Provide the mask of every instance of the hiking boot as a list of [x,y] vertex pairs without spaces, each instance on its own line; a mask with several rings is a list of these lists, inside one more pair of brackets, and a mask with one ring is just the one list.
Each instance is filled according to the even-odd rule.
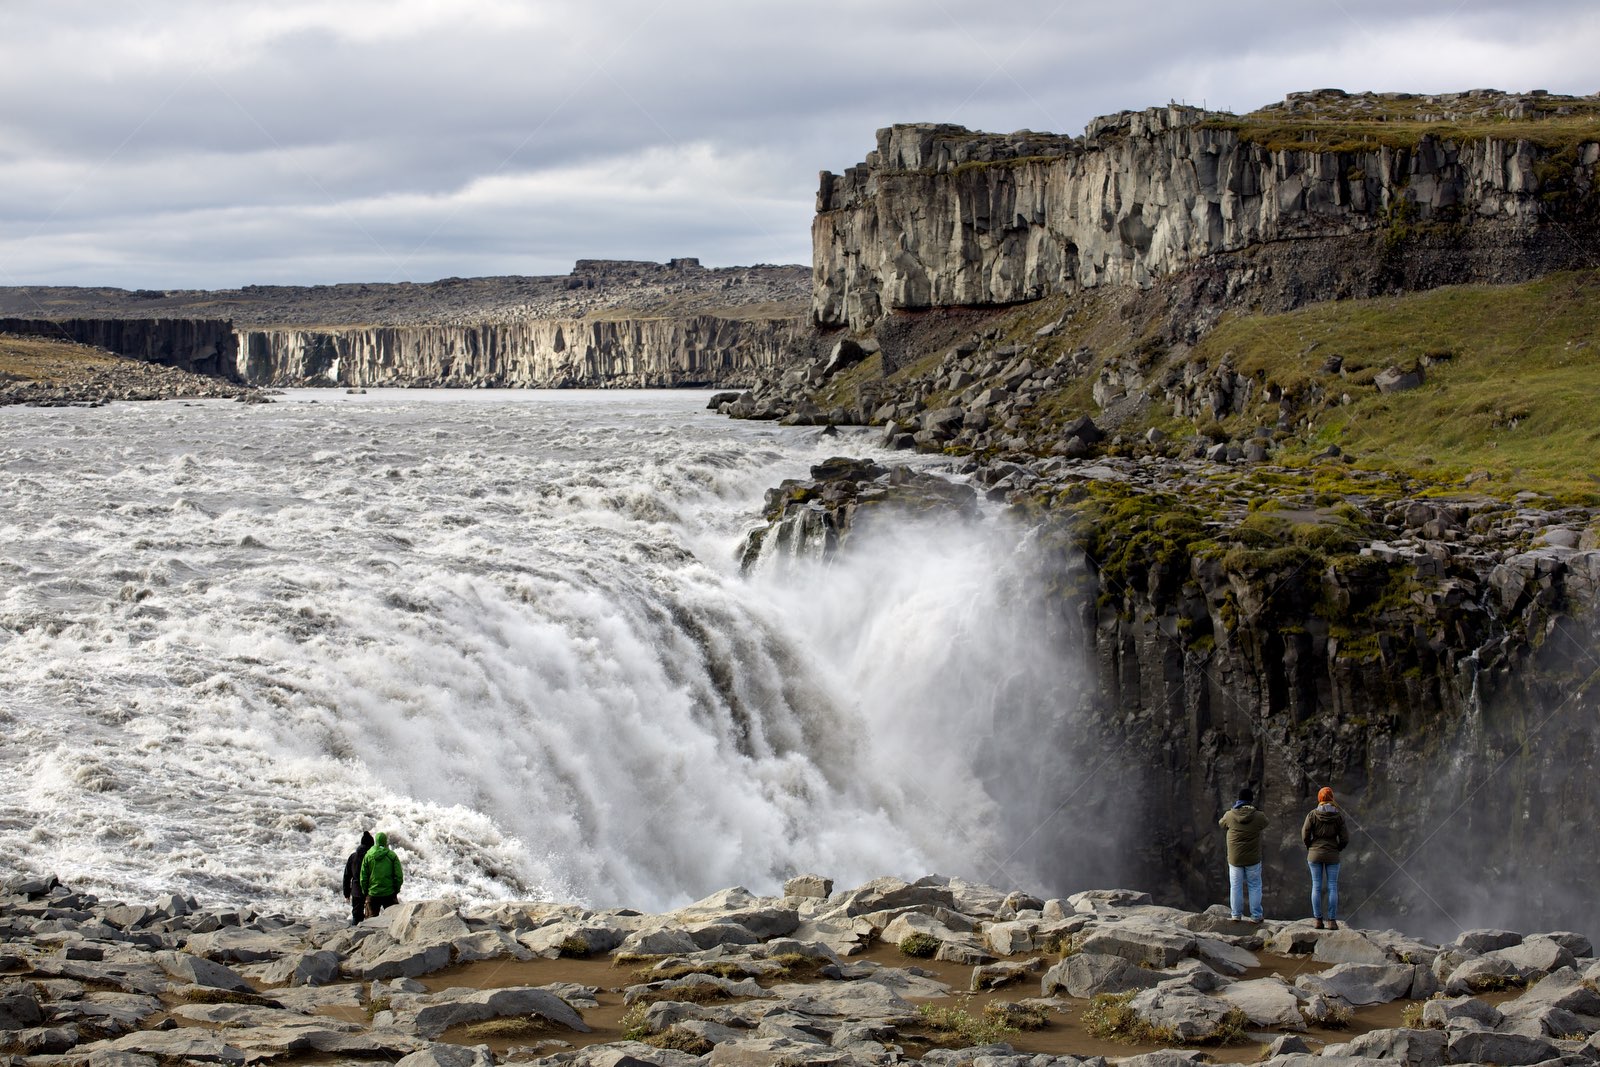
[[1329,920],[1327,926],[1328,930],[1339,930],[1339,925],[1336,920]]
[[1314,925],[1314,929],[1319,930],[1325,929],[1324,923],[1322,919],[1316,918]]

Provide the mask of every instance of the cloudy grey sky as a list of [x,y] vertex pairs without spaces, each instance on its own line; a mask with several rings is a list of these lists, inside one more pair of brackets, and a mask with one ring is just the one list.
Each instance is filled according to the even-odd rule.
[[1483,86],[1589,94],[1600,89],[1600,4],[1593,0],[1246,0],[1224,5],[1158,0],[1089,3],[1069,0],[0,0],[0,284],[101,284],[153,288],[236,286],[253,282],[422,281],[453,275],[566,273],[575,257],[700,258],[710,265],[807,261],[816,172],[859,163],[879,126],[901,121],[950,121],[981,129],[1079,131],[1093,115],[1181,100],[1244,111],[1307,87],[1444,91]]

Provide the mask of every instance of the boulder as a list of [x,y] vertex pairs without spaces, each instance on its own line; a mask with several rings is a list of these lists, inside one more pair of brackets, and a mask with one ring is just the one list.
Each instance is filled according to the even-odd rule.
[[1459,995],[1498,990],[1523,981],[1523,972],[1517,965],[1510,961],[1492,954],[1468,960],[1450,972],[1449,978],[1444,984],[1444,991],[1453,995]]
[[1469,1029],[1480,1029],[1493,1030],[1500,1026],[1504,1020],[1503,1014],[1491,1005],[1472,996],[1429,1000],[1423,1005],[1422,1020],[1425,1026],[1448,1030]]
[[170,975],[186,983],[212,988],[240,992],[253,992],[253,987],[232,969],[208,959],[185,952],[164,951],[154,954],[155,961]]
[[1521,934],[1516,932],[1496,929],[1475,929],[1461,932],[1451,944],[1469,953],[1480,954],[1520,944],[1523,939]]
[[1512,964],[1519,976],[1525,979],[1546,974],[1564,967],[1574,967],[1576,962],[1572,953],[1558,941],[1544,936],[1536,935],[1527,938],[1517,945],[1495,950],[1485,954],[1484,959],[1500,959]]
[[1201,1042],[1215,1037],[1228,1021],[1231,1014],[1239,1010],[1232,1002],[1184,987],[1170,988],[1164,986],[1137,994],[1128,1006],[1149,1025],[1171,1031],[1183,1044]]
[[833,881],[814,874],[798,875],[784,882],[783,893],[786,898],[806,898],[825,899],[831,895],[833,890]]
[[1119,956],[1136,964],[1143,963],[1159,969],[1168,968],[1195,951],[1195,937],[1176,928],[1165,928],[1133,922],[1098,925],[1078,942],[1081,952]]
[[439,943],[428,945],[402,945],[385,938],[372,938],[362,944],[361,951],[346,961],[342,969],[347,973],[366,980],[382,980],[400,977],[412,978],[444,968],[452,963],[452,948],[449,944]]
[[1520,1067],[1544,1062],[1559,1057],[1560,1051],[1554,1044],[1542,1038],[1483,1031],[1456,1031],[1450,1033],[1448,1039],[1448,1056],[1451,1063],[1495,1064],[1505,1067]]
[[1585,958],[1594,956],[1594,950],[1591,940],[1583,934],[1569,931],[1556,931],[1534,936],[1545,938],[1555,942],[1572,954],[1576,958]]
[[690,954],[700,950],[698,944],[681,928],[662,927],[648,930],[635,931],[624,938],[615,951],[619,954],[653,955],[668,956]]
[[1262,1028],[1280,1030],[1305,1030],[1307,1026],[1299,1007],[1299,999],[1292,988],[1280,979],[1273,977],[1233,983],[1218,991],[1218,995],[1242,1011],[1249,1019],[1252,1025]]
[[1448,1035],[1440,1029],[1400,1029],[1375,1029],[1346,1043],[1329,1045],[1322,1050],[1323,1057],[1350,1057],[1373,1058],[1412,1067],[1441,1067],[1448,1062]]
[[240,927],[223,927],[215,931],[190,937],[185,947],[189,953],[212,960],[246,963],[270,961],[303,948],[300,938],[293,934]]
[[395,1008],[396,1023],[426,1037],[435,1037],[452,1027],[496,1018],[536,1016],[580,1033],[591,1032],[580,1015],[556,994],[534,987],[510,987],[506,988],[472,991],[455,989],[433,994],[411,1012]]
[[1336,965],[1318,974],[1300,975],[1295,982],[1296,987],[1309,992],[1335,996],[1355,1006],[1384,1003],[1407,996],[1415,979],[1414,965],[1396,964],[1362,964],[1346,963]]
[[468,935],[471,931],[454,907],[436,899],[398,904],[386,910],[389,936],[400,943],[449,941]]
[[913,884],[892,878],[879,878],[839,895],[837,899],[830,898],[831,907],[825,916],[853,917],[891,909],[923,906],[955,909],[951,891],[947,885],[925,884],[926,880]]
[[436,1044],[409,1054],[397,1060],[395,1067],[494,1067],[494,1058],[486,1045],[470,1047],[446,1044]]
[[77,1054],[90,1054],[102,1051],[150,1056],[162,1061],[185,1061],[242,1065],[246,1059],[242,1050],[229,1043],[222,1032],[194,1027],[181,1027],[173,1030],[151,1030],[135,1032],[111,1040],[78,1047]]
[[1197,937],[1194,942],[1196,954],[1199,958],[1222,973],[1237,976],[1260,966],[1259,958],[1253,953],[1247,950],[1217,939],[1205,937]]
[[1044,957],[1035,957],[1025,961],[1013,962],[1005,961],[974,967],[969,986],[971,992],[997,989],[1028,977],[1039,975],[1046,969]]
[[1311,958],[1322,962],[1343,963],[1380,964],[1393,962],[1389,954],[1382,948],[1374,944],[1359,932],[1347,928],[1334,931],[1324,931],[1317,937]]
[[1048,997],[1061,990],[1071,997],[1086,999],[1101,993],[1113,994],[1152,988],[1161,982],[1164,976],[1135,964],[1121,957],[1091,952],[1079,952],[1067,957],[1046,972],[1041,981],[1041,996]]
[[43,1014],[38,1000],[30,994],[16,993],[0,997],[0,1030],[12,1031],[39,1026],[43,1021]]
[[265,966],[259,973],[262,981],[270,985],[317,986],[333,983],[339,980],[341,961],[339,955],[331,951],[320,950],[307,953],[286,956]]
[[1392,365],[1377,373],[1373,381],[1379,393],[1387,394],[1412,390],[1420,387],[1425,382],[1425,374],[1420,365],[1408,370]]

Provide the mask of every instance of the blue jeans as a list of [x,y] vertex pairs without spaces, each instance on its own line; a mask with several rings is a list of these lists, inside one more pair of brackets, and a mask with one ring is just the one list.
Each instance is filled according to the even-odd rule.
[[[1319,919],[1336,920],[1338,907],[1338,886],[1339,863],[1320,863],[1308,861],[1311,878],[1311,896],[1313,917]],[[1321,910],[1321,904],[1324,887],[1326,887],[1327,905],[1325,911]]]
[[1245,867],[1229,865],[1231,911],[1234,917],[1242,917],[1246,916],[1245,905],[1245,893],[1248,888],[1249,904],[1249,917],[1259,920],[1263,918],[1262,895],[1262,864],[1258,863]]

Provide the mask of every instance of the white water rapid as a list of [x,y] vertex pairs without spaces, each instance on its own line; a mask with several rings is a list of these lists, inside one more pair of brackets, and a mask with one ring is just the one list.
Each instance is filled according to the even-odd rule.
[[390,831],[409,870],[404,898],[548,898],[661,909],[733,883],[772,892],[784,876],[810,869],[841,881],[936,872],[1025,886],[1046,868],[1064,761],[1044,741],[1061,736],[1072,674],[1031,607],[1027,550],[983,524],[886,524],[876,539],[834,562],[738,572],[735,550],[759,519],[762,491],[830,454],[872,454],[868,439],[824,439],[814,430],[735,422],[704,412],[704,393],[292,392],[270,406],[166,402],[79,409],[6,409],[0,435],[0,870],[56,873],[72,885],[141,901],[172,889],[223,902],[337,914],[339,869],[361,828]]

